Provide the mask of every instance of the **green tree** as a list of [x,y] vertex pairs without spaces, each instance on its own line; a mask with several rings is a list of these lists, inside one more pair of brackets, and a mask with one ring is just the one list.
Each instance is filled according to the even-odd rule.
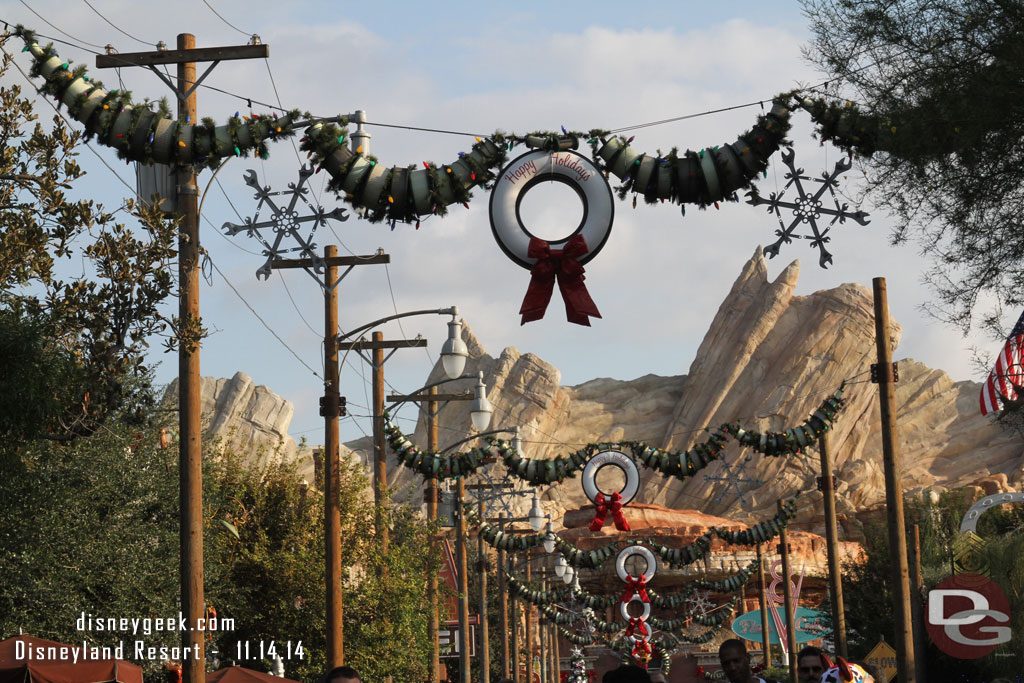
[[[84,175],[77,162],[79,134],[66,128],[58,115],[47,128],[37,121],[32,101],[23,96],[19,85],[0,86],[0,375],[0,436],[6,444],[39,437],[64,441],[93,434],[112,413],[129,416],[128,406],[139,416],[150,396],[143,359],[148,337],[166,328],[158,307],[174,290],[170,274],[175,228],[157,211],[129,200],[112,212],[89,199],[71,199],[72,185]],[[136,219],[141,231],[114,220],[120,211]],[[0,79],[7,73],[12,59],[6,52],[0,65]]]
[[[916,236],[934,264],[927,277],[938,298],[929,308],[937,316],[969,330],[979,297],[988,294],[1003,305],[1019,309],[1024,303],[1024,231],[1020,230],[1024,206],[1024,102],[1024,7],[1018,0],[801,0],[815,38],[804,55],[828,75],[827,94],[851,101],[868,116],[860,119],[852,136],[830,136],[840,144],[872,155],[866,163],[869,192],[877,204],[889,208],[898,219],[892,236],[895,244]],[[999,308],[981,317],[982,326],[997,326],[1001,316]]]

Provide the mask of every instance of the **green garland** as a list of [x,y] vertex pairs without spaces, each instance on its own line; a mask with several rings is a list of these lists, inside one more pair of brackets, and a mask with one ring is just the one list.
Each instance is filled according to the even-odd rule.
[[808,112],[815,123],[818,136],[822,143],[828,141],[850,154],[858,153],[870,157],[877,151],[885,149],[884,137],[888,132],[878,116],[862,112],[857,105],[849,101],[842,103],[836,101],[828,102],[823,98],[799,99],[799,105]]
[[832,396],[828,397],[808,419],[796,427],[777,432],[761,432],[743,429],[736,424],[726,424],[710,434],[706,440],[683,452],[669,452],[638,441],[626,441],[590,444],[568,455],[546,459],[524,458],[506,441],[487,437],[488,446],[465,452],[443,455],[420,450],[392,421],[387,410],[383,415],[386,440],[401,464],[428,478],[449,479],[472,474],[496,454],[501,458],[509,473],[533,486],[559,483],[583,468],[590,458],[601,451],[627,449],[638,464],[684,482],[720,456],[728,438],[736,438],[739,443],[767,456],[802,454],[828,430],[845,404],[845,382]]
[[238,118],[236,113],[225,126],[215,126],[208,120],[198,124],[171,118],[164,102],[154,111],[152,102],[133,103],[129,91],[105,91],[101,83],[88,77],[85,66],[71,67],[70,61],[62,61],[51,44],[40,48],[32,31],[18,25],[15,31],[22,39],[33,60],[30,76],[44,78],[40,92],[55,98],[58,106],[64,104],[70,115],[85,126],[84,139],[96,138],[98,142],[117,150],[118,158],[150,164],[192,164],[215,169],[225,157],[253,153],[266,159],[269,153],[267,142],[290,137],[294,132],[293,124],[299,113],[296,109],[278,118],[276,114]]
[[[781,510],[773,517],[742,531],[725,530],[713,527],[689,544],[681,548],[669,548],[648,538],[631,540],[621,539],[592,550],[582,550],[573,544],[555,535],[556,549],[572,567],[598,568],[615,556],[624,547],[640,543],[651,546],[666,564],[673,568],[688,566],[701,559],[711,550],[712,542],[716,536],[732,545],[753,545],[773,539],[796,513],[796,498],[784,502]],[[463,504],[463,510],[470,525],[478,526],[481,537],[495,549],[511,552],[525,551],[541,546],[546,538],[546,532],[526,535],[507,534],[495,526],[482,522],[470,504]],[[736,588],[729,588],[725,592],[730,592]]]

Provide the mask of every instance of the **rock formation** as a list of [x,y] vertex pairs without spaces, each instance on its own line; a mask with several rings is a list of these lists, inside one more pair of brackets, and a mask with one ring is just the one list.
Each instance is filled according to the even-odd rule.
[[[520,425],[526,455],[544,458],[568,452],[586,443],[624,439],[643,440],[674,451],[689,447],[706,428],[737,421],[748,429],[781,430],[799,423],[846,379],[847,405],[829,436],[838,478],[838,513],[845,538],[862,539],[862,526],[854,513],[882,506],[884,494],[877,386],[868,381],[868,371],[875,358],[872,293],[865,285],[847,284],[806,296],[793,295],[800,268],[795,261],[771,282],[759,248],[743,269],[720,308],[686,374],[671,377],[645,376],[633,380],[595,379],[574,387],[561,386],[559,370],[535,355],[507,347],[496,358],[488,354],[466,324],[462,333],[470,352],[466,373],[483,372],[497,425]],[[943,372],[899,356],[896,404],[906,494],[976,485],[979,493],[1019,487],[1024,477],[1024,442],[1018,433],[1004,429],[977,411],[978,383],[953,381]],[[729,444],[723,462],[714,464],[684,483],[644,471],[639,502],[678,510],[693,509],[747,523],[774,515],[777,500],[802,492],[795,527],[822,533],[820,493],[815,490],[820,462],[815,448],[803,456],[768,458]],[[286,432],[292,406],[240,372],[230,380],[203,379],[204,410],[214,431],[236,441],[283,447],[288,456],[296,451]],[[577,479],[542,490],[542,504],[559,526],[562,514],[588,504]],[[468,402],[454,402],[439,415],[441,442],[446,445],[468,435]],[[389,481],[399,500],[422,501],[421,481],[389,456]],[[426,446],[425,418],[421,412],[416,428],[402,420],[398,422],[419,446]],[[529,507],[529,496],[514,498],[509,511],[521,516]],[[738,473],[747,481],[729,485],[704,478]],[[364,440],[347,444],[346,455],[372,452]],[[472,388],[472,379],[444,386],[445,392]],[[445,377],[439,362],[424,383]],[[494,480],[503,477],[502,464],[488,468]],[[902,331],[894,321],[891,331],[894,348]],[[303,467],[312,475],[312,459],[302,453]],[[407,405],[398,415],[412,418],[416,407]]]

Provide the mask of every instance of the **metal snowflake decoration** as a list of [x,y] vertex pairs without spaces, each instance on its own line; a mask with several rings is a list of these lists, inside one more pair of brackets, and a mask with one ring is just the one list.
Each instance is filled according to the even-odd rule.
[[[243,226],[227,222],[221,227],[231,237],[243,231],[259,240],[264,246],[263,254],[267,256],[267,260],[256,272],[257,278],[268,279],[272,272],[272,262],[288,254],[297,252],[312,264],[304,269],[323,286],[328,286],[320,276],[325,273],[325,263],[317,251],[313,238],[316,228],[327,225],[327,219],[347,221],[346,209],[340,207],[328,212],[318,204],[313,203],[308,199],[309,189],[305,183],[315,172],[305,164],[299,169],[299,182],[289,182],[287,190],[273,192],[269,186],[261,186],[253,169],[247,170],[244,176],[245,183],[256,190],[254,198],[258,200],[254,216],[244,219]],[[297,207],[300,199],[311,214],[300,217]],[[272,197],[289,197],[287,206],[279,206]],[[286,236],[290,236],[299,246],[281,246]],[[266,205],[270,211],[270,217],[260,222],[260,213]],[[300,232],[306,223],[310,223],[308,236],[304,237]],[[270,230],[274,235],[272,241],[261,231]]]
[[[844,223],[848,217],[861,225],[868,225],[868,214],[859,210],[852,213],[848,211],[849,205],[840,203],[835,191],[838,177],[852,168],[852,162],[846,158],[840,159],[831,173],[823,172],[820,179],[803,175],[804,169],[794,167],[795,153],[791,147],[782,151],[782,160],[790,170],[783,176],[788,180],[781,192],[770,194],[768,199],[762,198],[755,187],[747,193],[751,205],[768,205],[767,212],[776,214],[780,228],[774,232],[780,237],[776,242],[763,249],[764,253],[770,257],[777,256],[782,243],[791,243],[793,238],[803,238],[811,240],[811,246],[820,250],[819,266],[825,269],[832,261],[832,256],[824,246],[831,238],[827,235],[836,223]],[[794,184],[799,196],[795,202],[782,202],[782,194]],[[822,183],[813,195],[808,195],[801,184],[801,180]],[[812,235],[793,235],[800,223],[809,223]],[[834,209],[824,207],[821,200],[827,189],[835,205]],[[783,220],[782,209],[791,209],[794,217],[787,228]],[[824,216],[832,219],[823,230],[819,228],[818,221]]]
[[710,591],[704,591],[694,590],[692,594],[686,599],[686,603],[689,607],[688,614],[699,617],[705,617],[714,609],[715,605],[710,599]]
[[718,475],[704,475],[704,481],[709,482],[722,482],[726,485],[719,489],[712,501],[719,504],[731,489],[735,490],[737,496],[743,504],[747,502],[743,491],[739,484],[752,485],[761,485],[765,483],[763,480],[743,477],[746,465],[752,458],[748,455],[741,460],[731,464],[722,459]]
[[477,489],[467,490],[468,494],[478,501],[483,502],[485,513],[488,517],[493,517],[502,512],[508,520],[517,516],[516,509],[512,500],[518,496],[533,495],[533,489],[521,488],[515,488],[516,482],[511,482],[503,477],[495,478],[491,473],[496,465],[490,465],[478,469],[476,473],[484,484],[488,485],[490,491]]

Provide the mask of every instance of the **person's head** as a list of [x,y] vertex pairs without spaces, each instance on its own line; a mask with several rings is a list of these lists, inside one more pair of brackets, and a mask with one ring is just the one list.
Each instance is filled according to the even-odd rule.
[[719,660],[724,674],[731,683],[749,683],[752,676],[749,654],[743,641],[739,639],[728,639],[722,643],[719,649]]
[[[841,657],[837,657],[836,663],[828,667],[821,676],[820,683],[875,683],[876,679],[869,674],[862,666],[852,663],[848,663]],[[832,664],[825,659],[826,663]]]
[[819,683],[822,674],[826,669],[822,656],[822,650],[814,646],[807,646],[800,650],[797,656],[797,662],[799,681],[801,683]]
[[346,666],[339,666],[329,671],[324,679],[324,683],[362,683],[359,674],[353,668]]
[[606,672],[602,678],[602,683],[651,683],[651,679],[647,671],[640,666],[624,664],[617,668]]

